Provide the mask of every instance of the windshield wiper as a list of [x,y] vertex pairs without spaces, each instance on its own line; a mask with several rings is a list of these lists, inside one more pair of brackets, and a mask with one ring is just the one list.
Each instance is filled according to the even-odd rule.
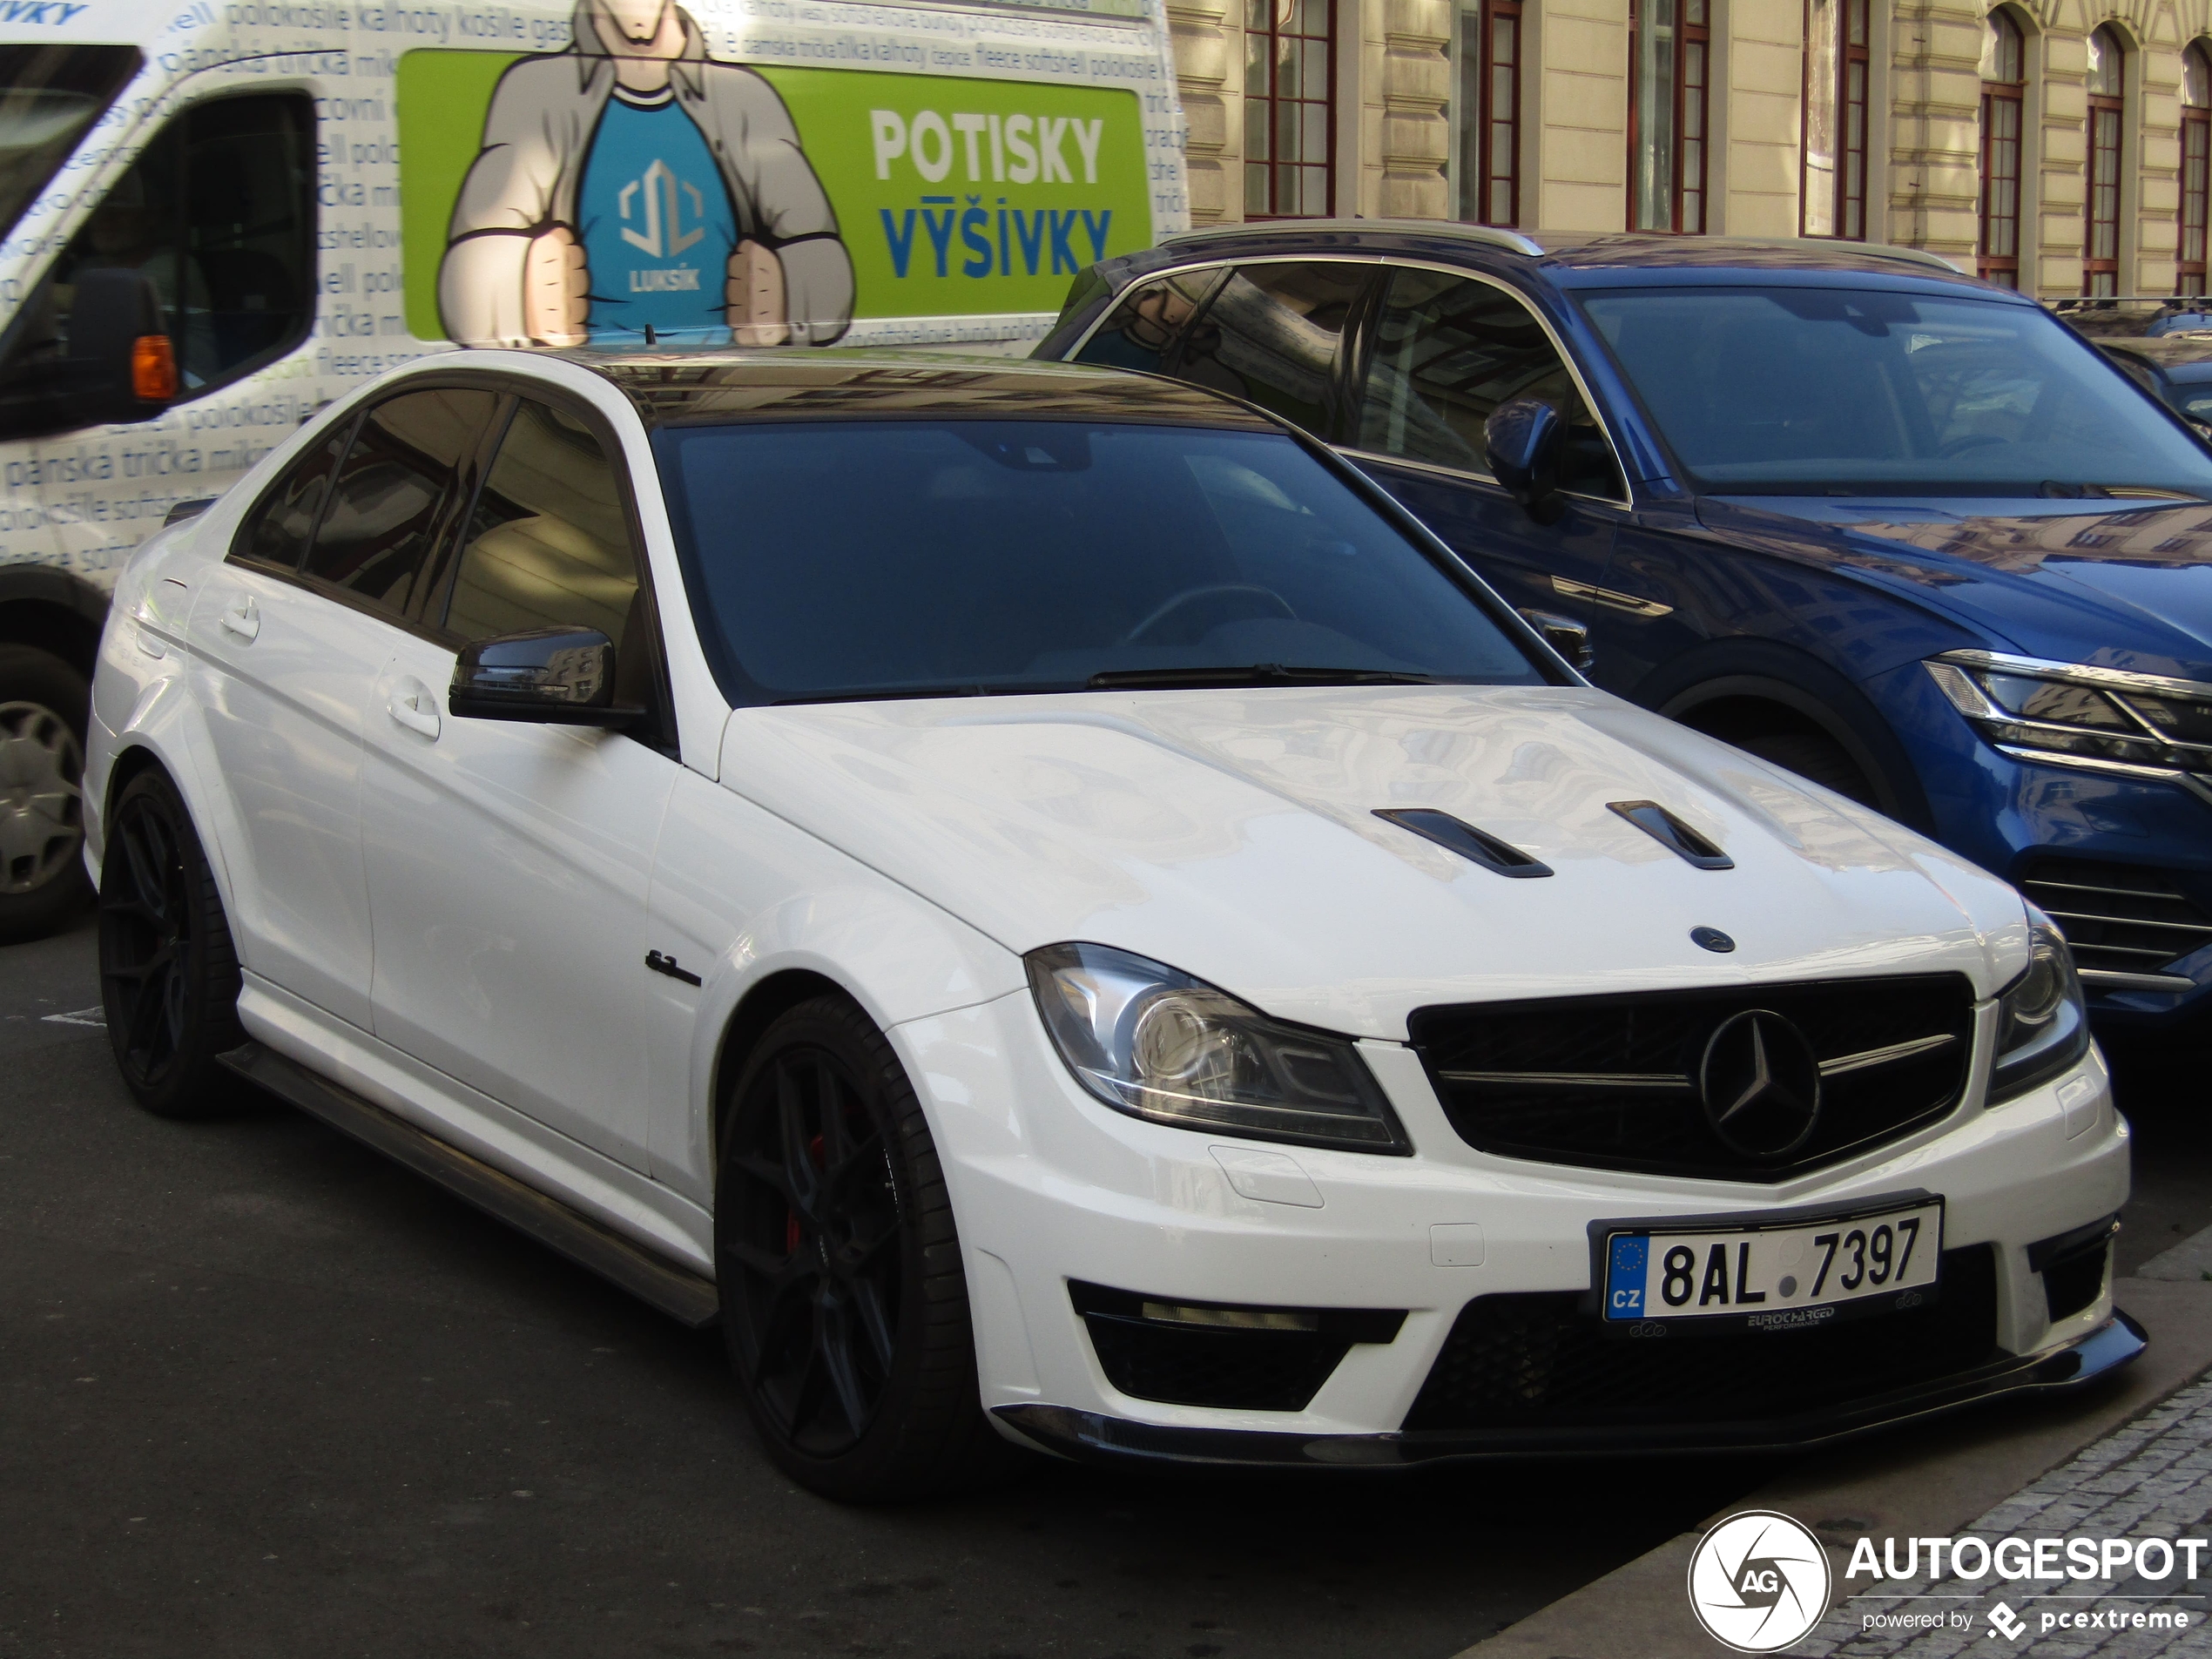
[[1092,674],[1086,683],[1088,689],[1157,689],[1259,686],[1283,685],[1433,685],[1445,683],[1434,675],[1349,668],[1306,666],[1264,664],[1110,671]]

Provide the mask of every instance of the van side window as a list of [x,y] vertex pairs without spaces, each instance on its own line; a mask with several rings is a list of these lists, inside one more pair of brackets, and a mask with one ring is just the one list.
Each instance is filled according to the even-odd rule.
[[67,429],[75,421],[66,404],[39,395],[66,387],[71,355],[71,320],[78,273],[98,269],[133,269],[149,278],[159,298],[179,374],[179,401],[191,400],[282,355],[308,335],[315,298],[314,115],[307,94],[283,92],[213,98],[172,118],[107,191],[8,330],[0,372],[0,430],[26,437]]
[[331,476],[344,454],[354,422],[345,420],[294,463],[249,511],[233,549],[235,556],[283,570],[296,571],[304,559]]
[[1487,283],[1424,270],[1394,270],[1377,319],[1357,416],[1356,446],[1369,452],[1487,474],[1484,423],[1496,407],[1516,397],[1533,396],[1551,403],[1566,416],[1568,430],[1560,486],[1568,491],[1620,499],[1626,492],[1606,439],[1585,405],[1568,368],[1538,320],[1518,298]]
[[1324,438],[1334,437],[1329,395],[1346,320],[1375,267],[1354,264],[1298,261],[1241,266],[1222,285],[1184,344],[1177,377],[1243,397]]
[[1217,268],[1174,273],[1137,286],[1123,296],[1112,313],[1073,360],[1081,362],[1158,373],[1168,371],[1177,342],[1222,273]]
[[301,574],[368,600],[396,614],[404,614],[420,591],[419,581],[455,491],[459,463],[476,452],[497,408],[497,395],[478,388],[437,388],[408,393],[382,401],[363,419],[329,489],[329,497]]

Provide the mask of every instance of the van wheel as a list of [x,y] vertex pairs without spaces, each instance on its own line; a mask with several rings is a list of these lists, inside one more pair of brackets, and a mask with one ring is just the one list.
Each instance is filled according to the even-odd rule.
[[128,1089],[141,1107],[163,1116],[201,1116],[236,1095],[236,1081],[219,1067],[217,1057],[246,1041],[236,1013],[241,975],[212,872],[181,799],[166,774],[151,768],[132,778],[120,793],[109,819],[99,898],[99,955],[103,997],[110,1042]]
[[981,1410],[959,1237],[934,1142],[912,1087],[889,1044],[858,1008],[840,996],[822,996],[789,1009],[769,1025],[741,1071],[725,1115],[716,1187],[715,1226],[722,1329],[746,1406],[771,1458],[787,1476],[825,1496],[856,1503],[893,1501],[963,1490],[1019,1465],[1023,1455],[994,1431]]
[[82,802],[83,739],[89,707],[89,689],[83,677],[62,659],[31,647],[0,644],[0,943],[17,942],[52,933],[80,911],[92,894],[84,869]]

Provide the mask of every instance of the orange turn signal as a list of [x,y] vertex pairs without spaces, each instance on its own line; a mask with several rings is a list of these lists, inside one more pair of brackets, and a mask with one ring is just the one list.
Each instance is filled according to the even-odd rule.
[[134,339],[132,350],[132,378],[133,396],[144,401],[169,402],[177,396],[179,383],[172,341],[166,334],[145,334]]

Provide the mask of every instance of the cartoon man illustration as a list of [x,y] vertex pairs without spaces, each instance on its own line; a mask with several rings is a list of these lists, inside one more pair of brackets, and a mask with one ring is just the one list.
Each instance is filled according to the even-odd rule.
[[750,68],[708,58],[699,26],[674,0],[579,0],[567,50],[521,59],[502,74],[489,105],[482,147],[461,186],[439,278],[439,305],[448,335],[469,344],[683,343],[827,344],[846,332],[853,312],[853,270],[831,206],[779,94]]

